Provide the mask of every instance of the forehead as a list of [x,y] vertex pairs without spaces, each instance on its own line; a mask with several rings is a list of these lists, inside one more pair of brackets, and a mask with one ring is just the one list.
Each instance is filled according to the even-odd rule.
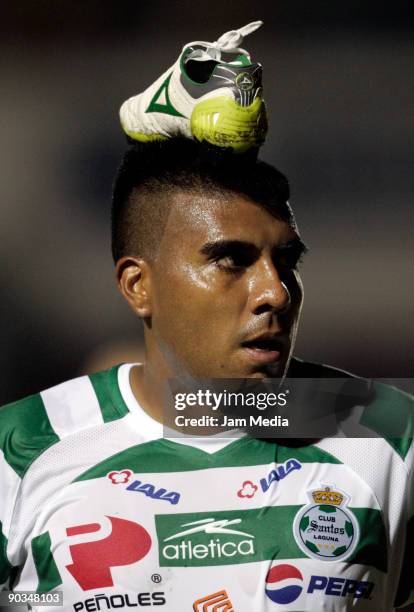
[[259,244],[268,243],[273,245],[283,243],[296,237],[297,233],[287,222],[276,218],[260,205],[240,195],[234,194],[205,194],[177,193],[172,195],[174,200],[165,229],[164,238],[166,242],[179,239],[180,243],[199,243],[204,241],[227,240],[241,240],[253,242]]

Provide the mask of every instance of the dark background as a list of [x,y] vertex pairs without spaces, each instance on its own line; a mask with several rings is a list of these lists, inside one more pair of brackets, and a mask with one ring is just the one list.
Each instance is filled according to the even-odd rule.
[[223,32],[260,18],[266,24],[244,44],[264,66],[264,82],[271,124],[263,156],[287,174],[292,184],[292,200],[304,238],[311,248],[303,272],[307,295],[296,354],[369,376],[414,377],[412,259],[414,167],[412,162],[414,150],[414,30],[409,1],[380,2],[373,0],[287,0],[222,2],[111,0],[22,0],[2,3],[0,16],[1,116],[2,127],[0,232],[1,340],[0,364],[2,375],[0,403],[14,400],[78,374],[91,367],[91,357],[106,350],[112,342],[140,342],[140,326],[116,292],[109,246],[109,215],[111,182],[125,143],[116,115],[123,99],[141,91],[175,60],[183,44],[193,40],[216,40]]
[[2,5],[0,20],[1,82],[0,113],[2,122],[0,248],[2,347],[0,354],[1,380],[0,403],[11,401],[88,370],[91,354],[113,342],[140,342],[140,325],[116,291],[109,245],[109,218],[111,181],[126,143],[118,123],[118,108],[124,99],[142,90],[176,60],[182,46],[192,40],[216,40],[222,33],[259,18],[266,22],[261,30],[247,38],[244,45],[264,66],[264,83],[270,118],[270,131],[262,156],[288,174],[292,188],[292,201],[304,239],[311,248],[303,272],[306,299],[296,354],[369,376],[414,377],[412,259],[414,164],[414,42],[408,2],[297,0],[220,2],[101,0],[77,2],[61,0],[26,0]]

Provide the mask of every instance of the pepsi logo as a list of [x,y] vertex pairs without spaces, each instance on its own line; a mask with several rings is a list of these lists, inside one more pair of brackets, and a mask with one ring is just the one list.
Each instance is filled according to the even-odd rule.
[[287,564],[279,564],[270,569],[266,577],[266,583],[265,590],[266,594],[274,603],[281,604],[288,604],[296,600],[301,595],[303,588],[303,577],[300,571],[294,566]]

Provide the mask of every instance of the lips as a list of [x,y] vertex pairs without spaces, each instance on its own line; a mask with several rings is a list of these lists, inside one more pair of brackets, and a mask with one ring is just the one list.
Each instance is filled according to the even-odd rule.
[[266,334],[243,342],[242,347],[246,355],[252,360],[257,363],[267,364],[279,361],[282,353],[284,343],[282,341],[280,337]]

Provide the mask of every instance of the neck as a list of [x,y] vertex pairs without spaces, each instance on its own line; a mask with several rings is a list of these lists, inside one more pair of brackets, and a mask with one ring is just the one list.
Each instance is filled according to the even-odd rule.
[[150,361],[137,368],[132,368],[130,381],[133,394],[138,402],[147,414],[152,418],[161,423],[164,423],[164,412],[165,400],[168,393],[168,379],[163,379],[158,375],[157,371],[152,368]]
[[150,330],[146,326],[144,331],[145,345],[145,363],[139,367],[131,369],[131,376],[130,381],[133,394],[145,412],[152,418],[161,423],[166,421],[165,406],[170,404],[171,394],[170,384],[175,375],[165,358]]

